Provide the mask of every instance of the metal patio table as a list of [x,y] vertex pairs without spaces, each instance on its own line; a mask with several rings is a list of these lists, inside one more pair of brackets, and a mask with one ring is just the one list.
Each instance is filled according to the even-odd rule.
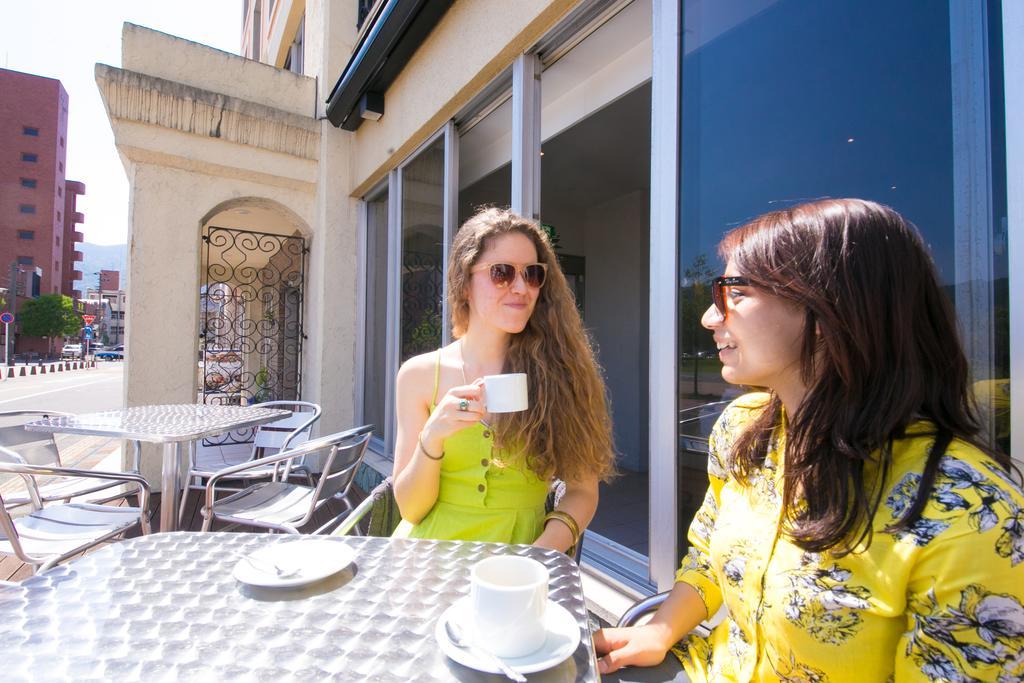
[[161,487],[160,531],[176,531],[180,486],[180,464],[186,443],[235,430],[250,428],[286,417],[290,414],[287,410],[242,406],[187,404],[137,406],[125,409],[43,419],[25,424],[25,430],[34,431],[111,437],[163,444]]
[[550,571],[549,597],[570,611],[580,628],[581,642],[573,656],[553,669],[528,675],[530,681],[599,681],[578,566],[564,554],[523,545],[369,537],[314,537],[351,546],[355,556],[352,564],[335,575],[300,588],[255,588],[236,582],[231,573],[240,556],[269,544],[297,542],[308,539],[265,534],[176,532],[128,539],[23,581],[19,587],[0,589],[0,642],[9,654],[4,665],[3,680],[194,680],[499,681],[503,678],[469,669],[447,659],[434,639],[435,622],[448,606],[469,592],[469,568],[482,558],[496,554],[518,554],[542,561]]

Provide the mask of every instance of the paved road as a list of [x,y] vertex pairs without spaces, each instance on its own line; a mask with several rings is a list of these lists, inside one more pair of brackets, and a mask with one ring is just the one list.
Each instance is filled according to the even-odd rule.
[[51,374],[13,378],[0,381],[0,411],[8,410],[40,408],[71,413],[92,412],[122,408],[124,362],[97,362],[96,368],[68,371]]

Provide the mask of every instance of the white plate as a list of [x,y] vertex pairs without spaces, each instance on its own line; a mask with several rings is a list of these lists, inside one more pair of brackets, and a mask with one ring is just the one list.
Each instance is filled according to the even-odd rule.
[[[580,643],[580,627],[570,612],[555,602],[548,600],[545,612],[547,635],[544,645],[537,651],[526,656],[513,658],[501,658],[504,662],[521,673],[533,673],[554,667],[572,656]],[[475,630],[471,626],[472,619],[470,597],[462,598],[449,607],[438,620],[435,627],[435,637],[445,654],[458,663],[481,672],[500,673],[499,669],[485,657],[479,655],[472,649],[457,648],[448,638],[444,626],[449,619],[462,626],[462,630],[471,636]]]
[[[274,588],[299,586],[317,581],[338,572],[351,564],[355,553],[346,543],[324,539],[306,539],[295,541],[279,541],[259,549],[240,559],[234,567],[233,575],[236,580],[249,585]],[[273,568],[272,563],[287,572],[298,570],[295,574],[279,577]]]

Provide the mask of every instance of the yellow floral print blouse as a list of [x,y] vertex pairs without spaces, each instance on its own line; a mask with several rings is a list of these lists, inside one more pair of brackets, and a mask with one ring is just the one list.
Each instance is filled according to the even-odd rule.
[[780,532],[784,433],[776,428],[764,466],[746,486],[730,478],[725,462],[733,441],[767,403],[767,394],[749,394],[734,401],[717,422],[710,439],[709,491],[689,530],[690,549],[675,579],[694,586],[713,615],[724,602],[729,614],[706,639],[692,634],[675,650],[692,681],[792,681],[820,683],[850,681],[1022,681],[1024,672],[1024,493],[987,455],[956,439],[941,459],[934,489],[919,522],[900,534],[884,530],[901,517],[914,499],[932,438],[922,435],[931,425],[917,422],[893,448],[893,464],[873,526],[873,540],[867,550],[841,557],[803,551]]

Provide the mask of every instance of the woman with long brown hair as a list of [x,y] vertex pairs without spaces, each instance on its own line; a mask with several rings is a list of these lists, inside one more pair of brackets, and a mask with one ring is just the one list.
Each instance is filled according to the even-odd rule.
[[[934,266],[916,229],[891,209],[866,200],[824,200],[765,215],[727,234],[719,248],[727,270],[714,284],[714,302],[701,321],[715,336],[726,382],[766,389],[735,400],[711,432],[708,493],[689,530],[690,547],[668,598],[647,626],[599,631],[595,638],[603,673],[628,665],[654,665],[684,636],[676,651],[691,680],[902,681],[1022,680],[1024,673],[1024,498],[1010,458],[984,444],[969,389],[969,371],[952,306],[940,288]],[[727,614],[708,638],[685,634],[725,605]]]
[[[613,474],[614,458],[606,391],[587,335],[547,236],[536,223],[507,210],[488,207],[465,222],[452,243],[447,275],[454,342],[438,350],[409,359],[399,370],[397,382],[398,427],[394,473],[394,492],[403,520],[395,533],[400,536],[532,544],[564,551],[574,546],[593,516],[598,500],[598,482]],[[486,414],[480,378],[505,373],[527,374],[529,409],[517,412]],[[545,516],[545,501],[555,477],[567,485],[556,511]]]

